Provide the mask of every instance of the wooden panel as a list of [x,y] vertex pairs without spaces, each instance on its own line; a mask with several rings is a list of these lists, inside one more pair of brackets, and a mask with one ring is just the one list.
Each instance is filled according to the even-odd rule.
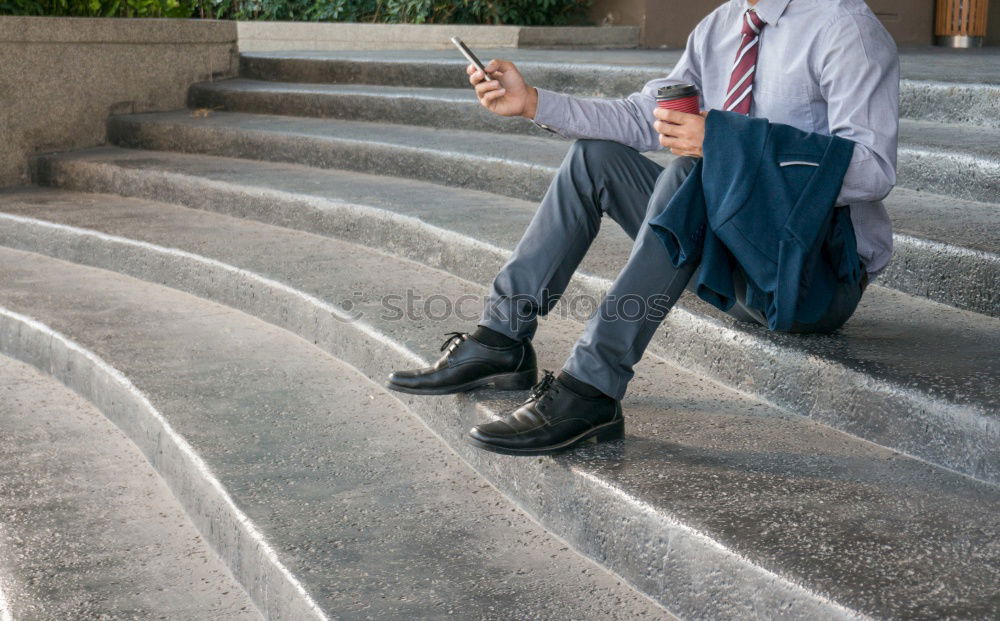
[[988,0],[938,0],[935,27],[935,34],[939,36],[965,36],[984,37],[987,32],[987,16]]

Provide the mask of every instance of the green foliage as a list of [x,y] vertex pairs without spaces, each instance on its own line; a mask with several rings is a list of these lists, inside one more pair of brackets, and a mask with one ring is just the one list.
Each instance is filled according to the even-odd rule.
[[0,15],[61,16],[103,17],[191,17],[199,0],[0,0]]
[[372,22],[379,23],[455,23],[478,24],[555,25],[583,23],[590,0],[0,0],[0,15],[35,15],[113,17],[199,17],[247,20]]

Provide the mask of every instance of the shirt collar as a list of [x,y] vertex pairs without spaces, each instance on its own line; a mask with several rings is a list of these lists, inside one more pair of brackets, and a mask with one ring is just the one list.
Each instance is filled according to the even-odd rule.
[[785,11],[788,5],[793,0],[759,0],[755,7],[751,7],[747,1],[743,0],[744,8],[754,8],[760,17],[769,25],[775,26]]

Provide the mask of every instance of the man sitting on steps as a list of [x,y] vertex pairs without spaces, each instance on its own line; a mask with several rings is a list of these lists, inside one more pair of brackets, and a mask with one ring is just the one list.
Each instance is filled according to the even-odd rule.
[[[554,453],[589,439],[604,440],[623,436],[624,420],[620,403],[636,365],[666,313],[696,274],[697,263],[675,266],[650,222],[659,217],[702,155],[706,124],[705,116],[657,108],[654,96],[660,86],[692,83],[701,91],[704,109],[726,110],[853,142],[853,156],[844,151],[845,172],[835,206],[849,206],[849,220],[863,277],[852,285],[839,287],[817,322],[793,325],[791,332],[829,333],[840,327],[853,314],[869,278],[887,266],[892,250],[891,223],[881,201],[895,185],[899,80],[898,59],[894,42],[863,0],[729,0],[704,19],[689,37],[684,54],[668,77],[649,82],[641,91],[620,100],[584,99],[530,87],[511,61],[494,60],[486,67],[489,77],[469,65],[470,80],[482,105],[501,116],[523,116],[565,137],[576,139],[513,255],[493,283],[482,319],[473,333],[455,333],[445,344],[443,357],[430,368],[392,373],[388,387],[415,394],[451,394],[485,386],[511,390],[529,388],[538,377],[531,341],[539,317],[553,308],[598,232],[603,215],[608,215],[635,240],[631,255],[557,377],[547,373],[522,406],[502,419],[472,428],[468,439],[480,448],[518,456]],[[765,317],[742,299],[736,286],[738,302],[728,312],[739,320],[768,324]],[[667,147],[678,157],[664,168],[639,153]],[[630,316],[614,301],[644,299],[640,316]],[[737,264],[731,280],[746,285],[746,272]]]

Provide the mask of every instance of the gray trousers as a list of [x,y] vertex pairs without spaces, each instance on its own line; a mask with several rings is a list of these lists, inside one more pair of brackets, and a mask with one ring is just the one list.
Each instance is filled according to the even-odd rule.
[[[640,360],[655,331],[690,281],[698,266],[673,267],[663,244],[648,225],[666,206],[696,163],[692,158],[676,158],[665,169],[629,147],[610,141],[580,140],[573,144],[513,255],[494,280],[480,324],[515,339],[530,338],[537,328],[537,320],[555,306],[600,228],[604,214],[613,219],[635,241],[629,258],[587,325],[562,370],[620,400],[634,374],[633,366]],[[840,327],[854,312],[864,286],[846,286],[838,293],[825,316],[815,324],[794,326],[792,332],[830,332]],[[767,324],[762,314],[745,306],[741,298],[729,313],[740,320]],[[743,274],[733,274],[738,282]]]

